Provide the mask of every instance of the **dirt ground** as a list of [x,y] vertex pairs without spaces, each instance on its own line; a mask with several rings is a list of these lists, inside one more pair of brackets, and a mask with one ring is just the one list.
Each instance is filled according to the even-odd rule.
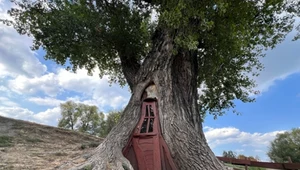
[[0,116],[0,169],[11,170],[39,170],[62,169],[68,169],[68,167],[84,162],[89,156],[91,152],[104,139],[64,129],[41,125],[29,122],[11,119]]

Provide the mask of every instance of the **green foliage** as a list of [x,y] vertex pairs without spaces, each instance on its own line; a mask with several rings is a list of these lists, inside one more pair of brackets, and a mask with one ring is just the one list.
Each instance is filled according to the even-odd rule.
[[77,110],[79,114],[79,118],[77,127],[80,132],[87,132],[91,134],[95,134],[97,132],[95,132],[98,127],[100,123],[100,117],[98,112],[98,108],[95,106],[91,106],[83,104],[77,104]]
[[[236,153],[232,151],[223,151],[223,157],[232,158],[246,160],[255,161],[259,161],[259,160],[258,156],[252,157],[254,156],[246,156],[242,154],[236,155]],[[237,169],[245,169],[245,167],[244,166],[236,165],[227,164],[227,166],[230,166]],[[247,166],[248,170],[265,170],[265,168],[257,167],[253,167]]]
[[44,141],[38,138],[26,137],[25,136],[25,140],[29,143],[37,143],[42,142]]
[[87,165],[83,167],[83,170],[92,170],[93,169],[92,165]]
[[9,147],[13,145],[12,141],[12,137],[8,136],[0,136],[0,147]]
[[[261,0],[205,0],[201,1],[195,0],[170,0],[166,1],[158,0],[132,0],[95,1],[89,0],[85,1],[79,0],[72,1],[58,0],[45,1],[41,0],[33,1],[21,0],[23,1],[14,0],[17,7],[10,10],[9,13],[16,21],[1,20],[8,25],[12,25],[21,34],[33,35],[34,39],[33,50],[41,47],[46,50],[46,59],[51,59],[63,66],[69,60],[71,69],[75,71],[79,68],[86,68],[91,75],[94,68],[99,68],[101,77],[105,74],[110,75],[111,81],[125,85],[124,70],[136,64],[136,69],[140,67],[147,57],[152,57],[148,54],[151,47],[155,30],[167,30],[174,40],[175,51],[180,50],[189,50],[195,54],[195,61],[198,66],[197,82],[199,87],[204,86],[204,95],[200,96],[199,104],[202,113],[208,112],[216,116],[224,114],[224,109],[235,107],[233,100],[237,99],[246,102],[254,101],[250,96],[255,85],[251,77],[256,76],[263,67],[259,60],[263,55],[263,49],[273,48],[284,39],[287,33],[291,31],[294,25],[294,18],[300,15],[300,1],[272,0],[265,1]],[[149,15],[154,9],[158,14],[158,19],[152,23]],[[299,34],[295,39],[300,38]]]
[[231,151],[223,151],[223,157],[230,158],[237,158],[236,153],[230,150]]
[[62,127],[68,129],[77,130],[81,132],[89,133],[95,135],[97,130],[99,126],[103,120],[103,113],[98,113],[98,108],[95,106],[91,106],[79,103],[75,103],[72,101],[67,101],[67,102],[60,105],[61,107],[61,113],[62,117],[59,122],[57,127]]
[[130,170],[130,169],[127,165],[123,163],[122,166],[124,170]]
[[68,156],[68,153],[62,152],[55,152],[54,155],[57,156],[61,157],[62,156]]
[[87,144],[86,143],[81,145],[80,148],[82,150],[86,149],[87,148],[94,148],[98,146],[99,146],[100,143],[92,142],[91,142]]
[[99,131],[98,132],[98,136],[102,137],[106,137],[108,134],[112,129],[119,121],[121,117],[122,111],[112,111],[107,114],[107,118],[100,127]]
[[248,170],[266,170],[266,168],[256,167],[248,167]]
[[277,134],[275,139],[271,142],[270,147],[268,153],[268,155],[272,161],[279,163],[289,162],[289,156],[293,163],[300,163],[300,128],[296,128],[291,131],[280,134]]
[[44,1],[37,0],[33,2],[29,1],[14,1],[19,8],[14,8],[9,11],[9,14],[14,17],[17,22],[6,21],[7,24],[13,24],[15,29],[21,34],[26,34],[31,35],[35,38],[33,48],[35,50],[41,47],[46,50],[45,58],[53,60],[59,64],[65,64],[68,59],[71,64],[69,69],[75,71],[79,68],[86,68],[91,75],[94,68],[99,68],[101,77],[105,74],[111,75],[111,81],[117,81],[123,85],[125,81],[121,71],[119,56],[123,56],[127,58],[133,58],[142,59],[150,49],[146,46],[149,44],[151,34],[149,21],[149,14],[140,15],[140,11],[136,10],[130,10],[129,4],[116,1],[116,3],[110,3],[99,1],[94,1],[96,5],[89,4],[85,1],[66,1],[62,0]]
[[94,147],[92,148],[99,146],[100,143],[92,142],[91,141],[88,145],[90,147]]
[[67,101],[66,103],[62,103],[61,106],[61,112],[62,118],[59,120],[58,127],[60,127],[73,130],[78,130],[78,131],[95,135],[102,137],[106,137],[108,134],[112,129],[118,122],[121,116],[122,111],[112,111],[107,114],[107,118],[105,120],[105,116],[103,112],[98,112],[98,108],[95,106],[91,106],[80,103],[75,103],[72,101]]
[[75,128],[75,126],[80,115],[80,111],[79,113],[77,109],[77,104],[72,101],[67,101],[66,103],[60,104],[60,106],[62,118],[59,120],[58,127],[67,128],[65,129],[70,129],[74,130]]
[[[236,169],[239,170],[244,170],[245,168],[246,167],[241,165],[237,165],[229,164],[225,163],[225,165]],[[266,168],[256,167],[252,167],[248,166],[247,169],[250,170],[266,170]]]

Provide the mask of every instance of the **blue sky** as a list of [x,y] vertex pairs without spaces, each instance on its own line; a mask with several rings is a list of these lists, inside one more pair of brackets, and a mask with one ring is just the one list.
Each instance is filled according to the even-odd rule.
[[[56,126],[60,115],[59,103],[69,100],[97,106],[102,111],[106,112],[123,108],[128,102],[130,95],[128,88],[121,88],[117,85],[109,86],[107,76],[100,80],[96,70],[93,76],[87,76],[86,70],[80,70],[75,74],[67,71],[53,62],[43,60],[43,50],[35,51],[30,51],[30,47],[32,43],[32,38],[18,35],[14,29],[0,24],[0,115],[20,119]],[[267,56],[260,61],[265,64],[265,69],[259,76],[254,78],[258,86],[255,88],[262,93],[256,96],[256,102],[252,103],[242,103],[236,100],[236,109],[243,114],[237,116],[229,110],[225,115],[214,120],[212,116],[207,116],[203,125],[206,137],[210,146],[217,155],[221,155],[224,150],[232,150],[239,154],[258,156],[263,160],[268,161],[266,154],[269,144],[274,138],[276,134],[299,126],[300,113],[300,41],[295,42],[290,41],[295,33],[291,33],[283,43],[278,45],[275,49],[267,51]],[[10,8],[11,4],[3,0],[0,0],[0,18],[9,18],[5,11]]]

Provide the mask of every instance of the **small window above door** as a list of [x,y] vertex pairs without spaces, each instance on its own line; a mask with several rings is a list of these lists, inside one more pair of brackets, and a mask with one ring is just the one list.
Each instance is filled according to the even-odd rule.
[[144,135],[148,134],[152,134],[157,133],[158,130],[157,125],[158,127],[158,122],[155,121],[158,121],[157,116],[157,111],[156,100],[150,99],[152,100],[144,100],[142,107],[142,112],[140,120],[137,127],[136,135],[139,134]]

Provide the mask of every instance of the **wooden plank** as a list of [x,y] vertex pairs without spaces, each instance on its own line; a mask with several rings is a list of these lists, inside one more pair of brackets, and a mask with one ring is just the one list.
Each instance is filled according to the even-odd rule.
[[239,165],[250,166],[266,168],[278,169],[293,170],[300,169],[300,163],[280,163],[262,162],[253,161],[238,159],[222,157],[216,157],[220,160],[224,162]]
[[255,162],[251,161],[251,166],[261,167],[265,168],[280,169],[284,169],[283,165],[281,164],[283,163],[277,163],[263,162]]
[[249,160],[235,159],[231,158],[217,157],[218,159],[224,162],[225,162],[238,165],[251,165],[251,161]]
[[300,169],[300,163],[284,163],[283,165],[285,169]]

